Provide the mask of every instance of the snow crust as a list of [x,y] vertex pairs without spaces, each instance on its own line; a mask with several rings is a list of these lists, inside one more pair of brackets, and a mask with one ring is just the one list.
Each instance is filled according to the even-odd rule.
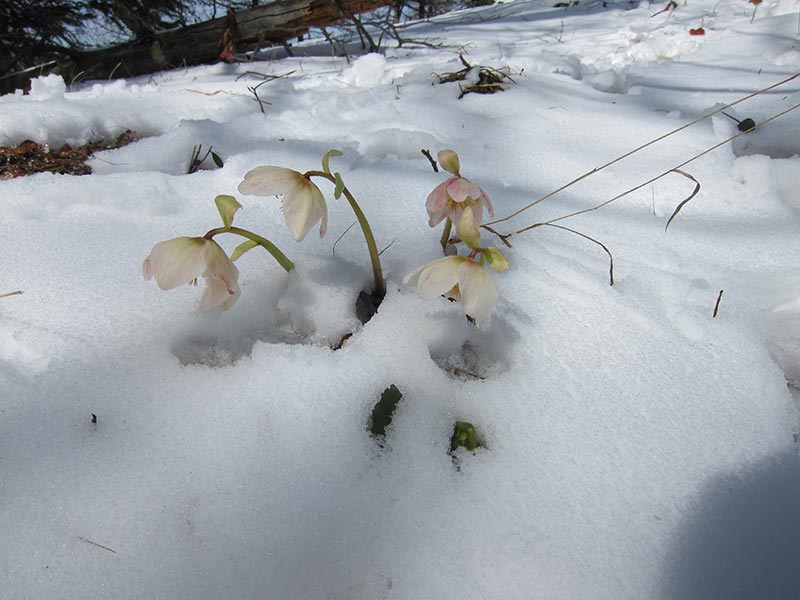
[[[0,598],[26,598],[311,598],[786,599],[800,597],[800,476],[798,408],[787,386],[800,386],[800,113],[790,113],[684,167],[702,185],[665,233],[665,222],[695,184],[675,173],[601,210],[561,222],[605,243],[614,254],[615,286],[608,286],[608,259],[598,246],[565,231],[543,227],[511,238],[510,270],[495,277],[501,293],[490,330],[481,333],[447,300],[423,302],[400,283],[404,274],[441,255],[438,230],[429,230],[423,200],[443,176],[434,174],[419,149],[457,149],[463,172],[489,192],[500,217],[644,142],[798,71],[797,2],[766,0],[757,7],[740,0],[696,0],[655,16],[666,4],[585,4],[564,9],[534,0],[464,11],[408,26],[402,35],[444,44],[438,48],[396,48],[346,61],[319,43],[299,44],[292,59],[277,52],[262,62],[181,69],[128,80],[67,84],[52,76],[35,81],[31,93],[0,96],[2,145],[30,139],[56,146],[113,138],[129,128],[144,138],[92,158],[93,176],[42,175],[0,182],[3,247],[0,292],[25,291],[0,300]],[[298,266],[290,275],[257,249],[238,260],[242,298],[230,312],[198,313],[199,289],[188,286],[165,293],[142,279],[141,262],[156,242],[218,227],[214,196],[232,193],[247,170],[266,163],[307,171],[332,147],[345,152],[331,161],[363,205],[381,248],[388,293],[376,316],[364,326],[355,318],[354,303],[372,276],[360,231],[349,228],[354,216],[328,189],[329,233],[297,245],[285,229],[276,198],[244,197],[235,222],[270,237]],[[594,205],[670,168],[736,133],[736,122],[720,114],[618,163],[502,225],[505,232]],[[438,85],[433,74],[459,71],[458,47],[471,64],[511,68],[516,84],[501,94],[460,96],[458,83]],[[796,80],[725,112],[759,122],[798,103],[800,86]],[[382,447],[366,431],[371,408],[391,383],[404,393]],[[474,453],[447,454],[453,423],[473,422],[486,445]],[[223,156],[225,167],[185,175],[192,148],[199,143]],[[260,86],[264,115],[247,88],[261,81],[253,72],[285,76]],[[219,238],[229,252],[239,241]],[[711,313],[722,289],[718,317]]]

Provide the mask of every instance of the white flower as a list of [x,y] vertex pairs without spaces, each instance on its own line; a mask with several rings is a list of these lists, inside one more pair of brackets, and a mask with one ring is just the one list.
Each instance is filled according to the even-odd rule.
[[479,328],[486,328],[489,323],[491,308],[499,297],[499,292],[488,270],[475,260],[465,256],[448,256],[424,265],[402,279],[405,285],[417,279],[417,295],[424,299],[434,299],[441,296],[460,301],[463,311],[475,321]]
[[168,290],[183,284],[195,282],[199,274],[205,278],[205,286],[201,299],[200,309],[206,310],[219,306],[223,311],[231,308],[241,295],[238,283],[238,270],[220,246],[212,240],[198,237],[180,237],[158,243],[152,250],[149,256],[144,260],[143,273],[146,280],[154,278],[161,289]]
[[301,241],[315,224],[321,221],[319,232],[321,238],[327,230],[327,206],[324,198],[318,187],[302,174],[294,170],[273,166],[262,166],[249,171],[238,187],[239,193],[260,196],[283,195],[282,208],[286,223],[295,240]]

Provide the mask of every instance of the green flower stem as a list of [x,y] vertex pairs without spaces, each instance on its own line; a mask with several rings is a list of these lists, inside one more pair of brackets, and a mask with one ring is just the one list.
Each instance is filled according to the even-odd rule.
[[[345,186],[342,191],[343,194],[347,199],[359,223],[365,238],[371,260],[375,283],[373,293],[376,297],[383,298],[386,293],[385,285],[382,274],[382,268],[376,243],[370,226],[363,212],[349,189]],[[336,185],[336,180],[335,176],[321,171],[309,171],[303,175],[308,178],[315,176],[323,178]]]
[[216,235],[222,233],[228,233],[235,234],[250,240],[258,244],[268,251],[283,268],[288,272],[294,268],[294,263],[282,253],[280,249],[267,239],[254,233],[244,229],[236,227],[221,227],[210,230],[203,236],[207,239],[211,239]]
[[449,242],[450,237],[452,228],[452,222],[450,218],[451,217],[447,217],[445,223],[440,242],[443,250],[446,252],[446,248]]

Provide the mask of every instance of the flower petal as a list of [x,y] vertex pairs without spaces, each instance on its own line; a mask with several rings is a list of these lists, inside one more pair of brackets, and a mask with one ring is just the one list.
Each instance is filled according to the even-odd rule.
[[453,288],[458,282],[458,271],[462,264],[470,259],[462,256],[448,256],[431,262],[425,266],[419,274],[417,293],[420,298],[425,299],[433,299],[445,294]]
[[429,215],[429,226],[434,227],[448,216],[447,211],[447,185],[455,178],[451,178],[446,181],[436,186],[426,199],[426,209]]
[[200,302],[200,310],[209,310],[218,306],[224,302],[230,297],[227,286],[223,281],[211,278],[206,279]]
[[458,270],[458,281],[461,294],[461,301],[464,312],[475,320],[479,328],[486,328],[489,324],[489,319],[492,306],[499,299],[499,292],[489,271],[473,260],[469,259],[462,264]]
[[297,187],[307,181],[302,174],[294,170],[273,166],[261,166],[253,169],[246,174],[243,181],[239,184],[238,189],[240,193],[249,195],[268,196],[284,194]]
[[481,188],[466,178],[460,177],[455,177],[448,180],[447,185],[447,193],[450,198],[457,203],[461,203],[468,199],[479,200],[482,192]]
[[208,240],[205,249],[206,269],[203,275],[205,279],[205,285],[201,300],[200,309],[207,310],[222,305],[223,310],[232,307],[240,294],[238,283],[239,271],[220,246],[214,241]]
[[180,237],[158,243],[152,250],[150,256],[145,259],[143,270],[146,280],[153,276],[161,290],[168,290],[189,282],[196,278],[205,268],[204,248],[206,239],[194,237]]
[[284,196],[282,208],[286,224],[296,241],[302,240],[315,223],[322,221],[320,229],[320,237],[324,236],[327,226],[327,207],[323,195],[316,185],[303,178],[303,184]]
[[493,205],[488,195],[483,189],[479,187],[482,203],[486,205],[488,214],[490,218],[494,218],[494,212]]

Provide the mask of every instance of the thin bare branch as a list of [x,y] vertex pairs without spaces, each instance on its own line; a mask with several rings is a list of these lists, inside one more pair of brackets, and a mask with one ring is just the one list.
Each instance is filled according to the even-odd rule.
[[421,153],[429,160],[433,170],[437,173],[439,172],[437,161],[432,157],[430,150],[426,149],[421,149]]

